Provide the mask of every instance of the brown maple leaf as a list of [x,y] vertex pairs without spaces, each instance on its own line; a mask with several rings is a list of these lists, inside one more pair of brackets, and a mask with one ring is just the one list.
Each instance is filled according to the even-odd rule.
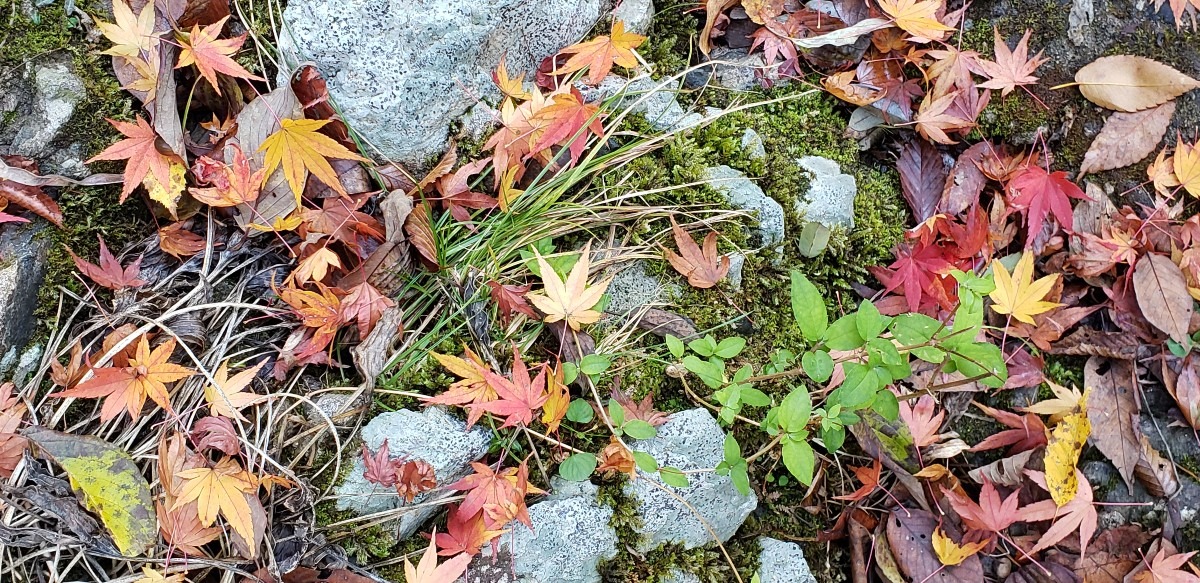
[[28,442],[25,437],[17,433],[22,423],[27,410],[27,405],[20,401],[19,397],[14,394],[14,383],[6,382],[0,385],[0,477],[10,478],[13,471],[23,458]]
[[596,471],[602,473],[626,474],[632,478],[636,476],[636,463],[630,450],[614,436],[610,436],[610,441],[600,453],[598,457],[598,463]]
[[109,251],[103,239],[98,236],[99,242],[99,265],[88,262],[75,254],[68,248],[69,253],[78,269],[86,276],[100,286],[115,290],[131,287],[139,287],[147,283],[137,278],[140,271],[141,256],[123,269],[118,261]]
[[1010,51],[1006,43],[999,33],[998,29],[994,28],[996,62],[980,59],[978,65],[990,80],[977,86],[980,88],[1001,90],[1001,95],[1006,96],[1018,86],[1032,85],[1038,82],[1039,78],[1033,75],[1037,68],[1049,59],[1043,58],[1041,52],[1031,58],[1028,55],[1028,43],[1032,30],[1027,30],[1014,49]]
[[531,289],[532,285],[518,285],[502,284],[497,281],[493,280],[487,282],[492,300],[497,304],[499,315],[504,326],[508,326],[514,314],[522,314],[533,320],[537,320],[540,318],[524,297]]
[[380,318],[385,310],[394,306],[395,302],[368,282],[363,282],[352,288],[347,296],[341,299],[341,320],[347,323],[356,322],[360,340],[365,340]]
[[173,412],[166,384],[192,376],[196,371],[185,367],[167,362],[176,347],[176,340],[172,337],[151,352],[146,335],[142,335],[137,344],[135,356],[129,359],[127,367],[109,367],[93,369],[93,378],[79,384],[74,388],[49,395],[61,398],[105,398],[101,411],[101,421],[107,421],[117,416],[124,409],[134,420],[138,419],[147,396],[168,412]]
[[160,249],[178,259],[195,255],[206,248],[207,244],[204,238],[184,227],[184,223],[172,223],[158,230]]
[[180,68],[190,65],[195,65],[201,76],[210,82],[217,94],[222,94],[216,76],[218,72],[229,76],[251,80],[263,81],[264,79],[247,71],[230,57],[239,50],[246,38],[247,33],[228,39],[217,39],[230,15],[227,15],[216,22],[201,29],[198,24],[194,24],[188,36],[181,33],[176,36],[180,46],[179,60],[175,68]]
[[666,258],[677,271],[688,278],[689,284],[696,288],[705,289],[713,287],[726,276],[730,268],[730,260],[728,256],[717,255],[717,233],[713,231],[706,235],[703,244],[703,250],[694,242],[689,234],[685,231],[671,217],[672,233],[681,254],[677,254],[664,246],[663,251]]

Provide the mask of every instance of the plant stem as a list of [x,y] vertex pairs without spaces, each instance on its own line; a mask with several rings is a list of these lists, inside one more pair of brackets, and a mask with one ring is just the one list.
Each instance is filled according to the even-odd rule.
[[745,459],[746,463],[749,464],[769,451],[776,445],[780,443],[785,433],[781,431],[774,438],[755,453]]

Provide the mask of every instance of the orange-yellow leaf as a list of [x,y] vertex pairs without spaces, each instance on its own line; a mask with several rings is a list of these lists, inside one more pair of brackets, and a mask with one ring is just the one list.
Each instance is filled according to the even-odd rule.
[[996,288],[988,295],[994,302],[992,309],[999,314],[1010,314],[1019,321],[1034,325],[1033,316],[1046,312],[1062,304],[1042,301],[1057,281],[1057,275],[1049,275],[1033,281],[1033,254],[1026,252],[1022,256],[1011,275],[1000,261],[995,260],[992,265]]
[[556,75],[567,74],[579,71],[585,68],[589,69],[588,83],[594,86],[607,76],[614,64],[627,68],[637,67],[638,61],[634,49],[645,41],[646,37],[625,31],[624,23],[619,20],[614,20],[611,35],[600,36],[592,40],[570,46],[562,50],[561,54],[571,55],[562,68],[555,71]]
[[264,400],[265,396],[245,391],[265,362],[241,371],[232,377],[228,376],[228,361],[222,363],[212,376],[216,383],[207,385],[204,390],[205,400],[209,403],[210,413],[216,416],[221,416],[246,422],[246,418],[240,414],[240,410]]
[[147,174],[152,174],[159,184],[168,184],[172,182],[171,172],[172,158],[161,153],[155,145],[158,135],[148,123],[138,116],[133,123],[107,119],[126,138],[108,147],[85,163],[91,163],[98,160],[127,160],[124,172],[124,182],[119,202],[123,203],[130,193],[146,178]]
[[216,22],[202,28],[195,23],[189,35],[178,34],[178,41],[181,47],[176,69],[191,65],[195,65],[201,76],[210,82],[217,94],[222,94],[216,76],[217,72],[233,77],[260,81],[264,79],[249,72],[230,57],[240,49],[246,38],[247,32],[235,38],[217,39],[229,17],[227,15]]
[[101,421],[107,421],[117,416],[123,409],[134,419],[138,419],[147,396],[166,411],[173,411],[166,384],[192,376],[196,372],[191,369],[167,362],[177,345],[173,337],[151,352],[146,335],[142,335],[137,345],[135,354],[125,367],[110,367],[95,369],[93,377],[71,389],[50,395],[62,398],[105,398],[101,411]]
[[151,51],[160,42],[153,30],[155,23],[155,2],[147,2],[136,17],[126,0],[117,0],[112,3],[114,22],[110,23],[97,20],[96,26],[114,45],[101,53],[116,56],[134,58]]
[[226,457],[211,467],[199,467],[181,471],[177,475],[183,482],[179,495],[171,509],[177,509],[195,500],[200,523],[205,527],[212,526],[219,513],[234,531],[246,541],[254,540],[253,518],[245,494],[252,494],[258,489],[252,476],[242,468],[234,458]]
[[945,5],[939,0],[878,0],[879,7],[894,20],[896,26],[912,35],[911,40],[918,42],[927,42],[931,40],[942,40],[948,32],[954,29],[941,23],[937,18],[936,13]]
[[1174,158],[1173,167],[1175,176],[1180,185],[1193,196],[1200,197],[1200,148],[1193,144],[1178,140]]
[[333,158],[369,162],[364,158],[351,152],[338,142],[318,132],[331,120],[281,119],[280,129],[266,138],[258,150],[265,151],[265,166],[269,175],[282,166],[285,177],[299,205],[306,178],[309,173],[341,195],[349,196],[327,158]]
[[570,272],[565,283],[539,253],[535,252],[544,286],[543,293],[529,293],[526,298],[545,315],[544,321],[548,323],[565,321],[572,330],[578,331],[581,325],[591,324],[599,320],[601,313],[593,309],[605,292],[611,280],[607,280],[593,286],[588,286],[587,281],[590,265],[590,241],[581,252],[581,256]]

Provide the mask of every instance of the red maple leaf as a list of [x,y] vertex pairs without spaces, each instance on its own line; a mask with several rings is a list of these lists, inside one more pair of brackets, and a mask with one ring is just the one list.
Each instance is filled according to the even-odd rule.
[[976,402],[975,405],[997,421],[1011,429],[990,435],[978,444],[971,448],[971,451],[982,451],[1009,446],[1008,455],[1030,450],[1043,445],[1047,443],[1047,430],[1040,417],[1032,413],[1027,413],[1023,416],[1006,411],[994,409]]
[[393,487],[397,482],[396,467],[391,461],[387,439],[385,439],[381,446],[373,456],[365,443],[362,447],[362,456],[365,468],[363,476],[367,481],[385,487]]
[[467,209],[486,209],[498,207],[500,202],[495,198],[483,193],[471,191],[470,178],[483,170],[487,163],[488,159],[483,159],[462,166],[457,171],[440,177],[435,186],[442,197],[435,199],[440,201],[443,207],[448,210],[455,219],[461,222],[466,222],[470,220]]
[[385,310],[395,305],[393,300],[379,292],[373,285],[364,281],[351,289],[349,294],[342,299],[340,306],[342,322],[356,322],[360,340],[365,340],[378,321]]
[[119,262],[107,248],[103,239],[98,236],[99,242],[99,265],[91,263],[81,258],[68,249],[77,268],[86,276],[100,286],[115,290],[131,287],[138,287],[147,283],[137,277],[140,272],[141,257],[132,262],[128,267],[122,268]]
[[489,530],[486,526],[482,512],[470,515],[460,510],[458,506],[450,505],[447,517],[446,531],[435,534],[435,542],[438,548],[438,554],[444,556],[451,556],[461,553],[465,553],[472,556],[478,554],[482,546],[502,534],[504,530]]
[[531,381],[527,367],[522,360],[518,349],[514,343],[513,350],[513,367],[510,381],[490,370],[482,370],[486,382],[496,391],[499,399],[482,403],[467,405],[468,409],[478,408],[493,414],[505,416],[505,421],[500,428],[529,424],[533,418],[534,411],[543,405],[548,397],[546,390],[546,365],[539,365],[540,371]]
[[971,529],[993,533],[1000,533],[1014,523],[1024,520],[1018,516],[1019,500],[1019,490],[1015,491],[1002,501],[998,492],[990,481],[984,477],[978,504],[956,490],[942,488],[951,505],[963,520],[963,524]]
[[[489,366],[482,361],[480,357],[464,345],[464,358],[433,352],[429,353],[445,368],[461,379],[450,385],[449,390],[439,395],[425,399],[427,404],[433,404],[463,406],[470,404],[479,404],[497,399],[496,390],[489,384],[483,372],[491,370]],[[485,410],[468,406],[467,427],[472,427],[483,414]]]
[[886,286],[885,291],[891,292],[901,287],[910,311],[918,311],[926,297],[947,309],[953,308],[952,293],[947,289],[944,274],[955,267],[943,255],[944,249],[936,245],[919,244],[899,244],[896,253],[897,259],[887,268],[873,267],[869,270]]
[[155,180],[162,185],[170,184],[170,169],[173,158],[164,154],[155,146],[159,138],[155,129],[139,116],[135,118],[136,123],[108,120],[125,138],[85,162],[89,164],[97,160],[127,160],[124,172],[124,182],[119,202],[123,203],[128,196],[145,178],[147,174],[152,174]]
[[525,315],[533,320],[538,320],[539,317],[526,300],[525,295],[531,290],[531,285],[523,285],[523,286],[503,284],[493,280],[487,282],[492,300],[498,305],[501,321],[506,328],[511,321],[512,316],[518,313]]
[[528,483],[528,464],[524,461],[516,468],[507,468],[500,472],[496,472],[488,465],[476,462],[471,464],[476,472],[449,486],[450,490],[467,491],[459,510],[469,516],[483,513],[485,523],[488,529],[498,529],[515,519],[532,528],[524,497],[529,494],[539,494],[545,492]]
[[[1029,551],[1031,554],[1050,547],[1062,540],[1077,530],[1080,535],[1080,556],[1086,556],[1087,545],[1096,531],[1098,520],[1098,514],[1093,504],[1094,494],[1089,482],[1081,471],[1076,470],[1078,489],[1074,498],[1062,507],[1058,507],[1054,500],[1048,499],[1026,506],[1022,512],[1022,520],[1028,522],[1051,520],[1055,521],[1052,525],[1042,536],[1035,547]],[[1043,490],[1049,491],[1044,473],[1026,470],[1026,474]]]
[[875,460],[871,467],[863,467],[849,466],[855,475],[863,485],[850,495],[837,496],[834,498],[840,500],[855,501],[862,500],[872,493],[878,486],[881,473],[882,465],[879,460]]
[[913,439],[914,446],[919,448],[934,443],[938,440],[938,432],[946,414],[944,410],[935,413],[936,402],[932,396],[925,394],[918,399],[915,406],[910,406],[907,401],[899,401],[899,414],[900,418],[908,428]]
[[1029,248],[1035,238],[1042,230],[1043,224],[1048,216],[1052,214],[1060,226],[1068,232],[1072,232],[1073,214],[1070,199],[1090,200],[1079,187],[1069,180],[1065,172],[1061,171],[1050,173],[1036,164],[1028,164],[1014,176],[1008,185],[1010,196],[1010,205],[1025,212],[1027,235],[1025,247]]
[[533,119],[546,124],[544,133],[530,151],[537,152],[556,144],[568,147],[572,162],[578,162],[586,146],[589,133],[599,137],[604,133],[598,105],[585,103],[578,90],[572,87],[569,92],[553,95],[553,101],[533,115]]

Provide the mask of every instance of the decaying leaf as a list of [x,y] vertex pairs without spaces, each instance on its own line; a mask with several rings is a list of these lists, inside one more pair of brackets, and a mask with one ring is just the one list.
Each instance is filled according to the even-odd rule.
[[717,251],[717,232],[711,232],[705,237],[702,250],[682,228],[671,218],[673,236],[680,253],[680,255],[664,247],[663,252],[669,263],[681,274],[687,277],[689,285],[701,289],[714,287],[730,270],[730,260],[728,256],[719,255]]
[[1079,410],[1064,416],[1051,432],[1046,449],[1045,463],[1046,469],[1045,478],[1047,489],[1055,503],[1061,508],[1076,498],[1078,483],[1076,466],[1082,449],[1091,431],[1091,426],[1087,416],[1087,400],[1089,391],[1085,390],[1083,396],[1078,405]]
[[1176,108],[1174,100],[1161,105],[1134,113],[1116,112],[1109,116],[1100,132],[1094,140],[1085,155],[1080,168],[1080,175],[1129,166],[1147,157],[1155,150],[1165,134]]
[[1084,385],[1090,388],[1086,413],[1092,427],[1091,438],[1099,450],[1112,461],[1129,488],[1133,487],[1136,468],[1142,458],[1141,434],[1138,423],[1139,417],[1139,408],[1132,363],[1128,361],[1111,361],[1091,356],[1084,367]]
[[1145,319],[1159,329],[1165,332],[1175,341],[1185,344],[1189,342],[1188,329],[1194,308],[1192,298],[1187,290],[1187,282],[1180,268],[1166,256],[1150,252],[1138,260],[1133,272],[1133,285],[1138,304]]
[[1105,108],[1126,112],[1134,112],[1160,105],[1200,86],[1200,82],[1169,66],[1145,57],[1125,55],[1102,57],[1083,67],[1075,74],[1075,81],[1083,95],[1092,102]]

